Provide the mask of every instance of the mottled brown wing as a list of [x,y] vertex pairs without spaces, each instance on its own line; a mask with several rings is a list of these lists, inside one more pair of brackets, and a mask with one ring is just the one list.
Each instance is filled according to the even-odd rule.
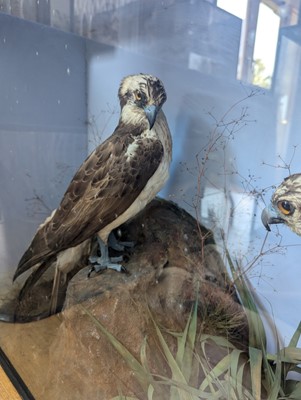
[[[48,244],[51,248],[66,248],[77,244],[90,237],[113,221],[119,215],[129,208],[158,167],[163,155],[163,148],[160,140],[139,139],[137,149],[134,157],[127,161],[126,152],[127,146],[110,142],[106,143],[105,147],[100,146],[92,156],[92,164],[95,170],[86,184],[85,180],[87,175],[85,169],[80,169],[75,178],[71,183],[57,212],[49,225],[49,232],[47,232]],[[101,161],[102,157],[106,159],[105,163]],[[120,137],[121,142],[125,141]]]
[[133,136],[117,128],[114,134],[102,144],[95,149],[78,170],[71,182],[57,210],[51,220],[40,229],[35,236],[29,248],[20,261],[14,279],[21,274],[43,259],[67,248],[72,247],[87,239],[106,226],[126,210],[133,203],[157,168],[163,156],[163,147],[160,141],[156,139],[142,138],[136,139],[138,145],[135,149],[135,154],[129,159],[126,154],[127,148],[134,140]]

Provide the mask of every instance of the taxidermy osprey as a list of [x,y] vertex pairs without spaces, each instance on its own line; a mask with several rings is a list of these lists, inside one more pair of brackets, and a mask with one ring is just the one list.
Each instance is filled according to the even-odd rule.
[[270,205],[263,210],[261,215],[262,221],[267,230],[270,231],[269,225],[272,224],[284,223],[294,232],[299,235],[301,235],[301,206],[300,202],[301,194],[301,174],[293,174],[285,179],[277,188],[272,196]]
[[90,261],[94,264],[93,269],[97,272],[106,268],[121,270],[121,266],[110,259],[108,251],[108,239],[111,232],[141,211],[159,192],[168,178],[172,152],[172,141],[165,115],[161,109],[166,99],[165,88],[159,79],[150,75],[140,74],[125,77],[122,81],[118,93],[121,109],[119,122],[113,134],[95,149],[82,164],[71,181],[58,207],[38,229],[29,247],[21,259],[14,275],[13,280],[32,267],[37,267],[24,285],[23,292],[35,283],[50,265],[54,265],[59,269],[70,268],[65,265],[76,263],[88,241],[97,234],[101,257],[90,257]]

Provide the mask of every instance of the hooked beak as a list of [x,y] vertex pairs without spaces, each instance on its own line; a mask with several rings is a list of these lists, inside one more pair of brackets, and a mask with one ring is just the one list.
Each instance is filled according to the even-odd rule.
[[144,109],[145,114],[149,122],[150,130],[151,130],[156,120],[156,117],[159,110],[159,107],[153,104],[151,105],[145,106]]
[[262,210],[261,219],[263,224],[268,231],[270,231],[271,230],[269,226],[271,224],[275,224],[284,223],[284,220],[280,217],[275,209],[271,203],[269,206],[265,207],[263,211]]

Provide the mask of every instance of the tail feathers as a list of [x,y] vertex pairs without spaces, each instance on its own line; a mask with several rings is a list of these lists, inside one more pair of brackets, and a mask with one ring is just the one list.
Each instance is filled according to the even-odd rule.
[[45,261],[45,259],[52,255],[53,255],[53,251],[47,247],[45,241],[37,234],[34,238],[31,244],[22,257],[14,274],[13,281],[19,276],[32,267],[41,262]]
[[30,275],[25,282],[19,294],[19,300],[22,301],[26,294],[36,283],[40,278],[52,264],[56,257],[52,256],[44,262],[42,262],[40,266],[35,270]]

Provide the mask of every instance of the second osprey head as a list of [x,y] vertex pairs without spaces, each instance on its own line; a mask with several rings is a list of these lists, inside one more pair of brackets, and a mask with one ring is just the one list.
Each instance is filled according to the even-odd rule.
[[269,225],[283,223],[289,227],[292,231],[301,236],[301,206],[300,202],[301,194],[301,174],[293,174],[285,179],[277,188],[272,196],[270,205],[263,210],[261,218],[264,225],[269,232],[270,228]]

